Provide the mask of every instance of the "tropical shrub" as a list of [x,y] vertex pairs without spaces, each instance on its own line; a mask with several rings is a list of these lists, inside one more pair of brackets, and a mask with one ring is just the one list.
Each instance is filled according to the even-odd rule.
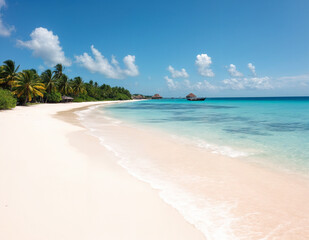
[[0,110],[5,109],[10,109],[15,107],[16,105],[16,101],[17,101],[9,90],[5,90],[0,88]]
[[75,97],[73,101],[75,102],[79,102],[92,101],[96,101],[98,100],[94,98],[89,96],[86,94],[81,94],[77,97]]
[[130,99],[129,96],[123,93],[117,93],[115,99],[118,100],[129,100]]
[[73,102],[85,102],[85,100],[83,98],[77,97],[75,98],[74,98]]
[[61,94],[58,92],[50,92],[52,93],[47,93],[46,96],[46,101],[49,103],[59,103],[62,99]]

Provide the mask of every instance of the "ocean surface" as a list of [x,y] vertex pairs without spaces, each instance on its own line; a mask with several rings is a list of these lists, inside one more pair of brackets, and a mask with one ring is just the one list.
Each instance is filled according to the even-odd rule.
[[309,97],[288,97],[286,98],[234,98],[208,99],[194,102],[183,99],[173,99],[151,100],[127,102],[94,107],[78,112],[81,123],[88,129],[88,133],[98,138],[103,146],[114,153],[120,165],[136,178],[147,183],[159,192],[160,197],[179,212],[186,220],[202,232],[207,240],[288,240],[292,239],[303,240],[309,239],[309,170]]
[[285,170],[299,171],[305,174],[309,174],[309,97],[269,97],[265,98],[211,98],[204,101],[198,101],[192,102],[185,99],[174,99],[152,100],[140,101],[117,104],[106,107],[106,113],[115,118],[131,122],[145,125],[163,130],[180,137],[183,137],[200,146],[208,149],[213,152],[233,157],[240,157],[249,161],[259,161],[265,164],[273,164]]

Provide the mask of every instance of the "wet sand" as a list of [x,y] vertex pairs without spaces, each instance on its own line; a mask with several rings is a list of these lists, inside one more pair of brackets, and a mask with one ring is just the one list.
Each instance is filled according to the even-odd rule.
[[285,240],[296,239],[309,239],[309,206],[307,202],[309,198],[309,180],[300,175],[284,172],[239,159],[231,158],[213,153],[189,143],[184,142],[163,132],[127,123],[107,117],[95,110],[83,113],[83,121],[91,130],[90,134],[97,136],[103,146],[115,154],[119,159],[119,163],[138,179],[147,182],[159,191],[162,198],[181,213],[189,222],[193,224],[209,239],[281,239]]
[[11,240],[73,239],[78,240],[101,239],[154,239],[197,239],[205,239],[202,233],[189,223],[174,209],[159,198],[158,193],[147,184],[140,181],[130,175],[116,163],[118,160],[113,153],[102,147],[97,139],[87,134],[85,129],[78,123],[72,110],[99,104],[95,103],[43,104],[26,107],[18,107],[12,111],[0,111],[0,239]]

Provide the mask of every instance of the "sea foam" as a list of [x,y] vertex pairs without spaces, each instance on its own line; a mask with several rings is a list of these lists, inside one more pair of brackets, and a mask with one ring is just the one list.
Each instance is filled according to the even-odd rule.
[[[178,185],[169,180],[169,176],[163,173],[153,165],[151,159],[134,159],[121,149],[116,142],[111,141],[101,134],[99,130],[92,126],[87,119],[87,115],[96,108],[94,107],[86,111],[84,110],[77,113],[84,126],[89,130],[88,134],[97,137],[102,145],[109,151],[110,151],[117,157],[119,165],[127,170],[127,172],[139,180],[147,183],[154,189],[159,191],[159,196],[168,204],[177,210],[188,222],[192,224],[203,233],[208,240],[234,240],[238,239],[234,234],[230,224],[237,220],[233,215],[232,217],[231,211],[237,204],[237,202],[224,201],[216,202],[206,198],[201,198],[183,189]],[[114,121],[110,118],[107,119],[113,123],[120,124],[120,121]]]

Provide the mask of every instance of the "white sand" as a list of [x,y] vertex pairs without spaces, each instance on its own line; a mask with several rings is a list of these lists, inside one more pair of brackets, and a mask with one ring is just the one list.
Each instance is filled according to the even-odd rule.
[[98,103],[73,103],[69,104],[44,104],[27,107],[17,107],[13,110],[0,112],[0,240],[64,240],[127,239],[137,240],[160,239],[191,239],[204,239],[203,235],[188,223],[184,219],[178,212],[163,202],[159,197],[156,191],[152,190],[148,185],[137,180],[116,164],[116,158],[101,146],[95,138],[87,135],[82,127],[65,122],[53,116],[57,112],[90,105]]
[[120,164],[126,168],[131,173],[149,183],[160,190],[161,197],[177,209],[192,223],[210,239],[219,240],[233,240],[237,239],[256,240],[289,240],[293,239],[302,240],[309,240],[309,207],[307,203],[309,198],[309,179],[300,174],[283,171],[270,164],[265,166],[262,162],[250,162],[245,159],[232,158],[213,153],[206,149],[198,147],[190,142],[178,138],[154,128],[149,128],[142,124],[135,124],[110,118],[107,112],[97,110],[87,112],[84,116],[84,122],[90,128],[96,131],[91,133],[104,138],[102,144],[106,144],[120,156]]

